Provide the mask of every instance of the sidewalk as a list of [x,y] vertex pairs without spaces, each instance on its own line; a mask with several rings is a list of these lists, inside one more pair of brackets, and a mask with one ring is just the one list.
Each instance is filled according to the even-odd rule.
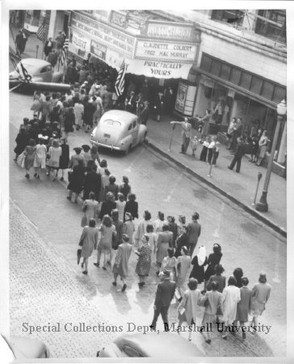
[[[258,202],[260,198],[266,173],[266,169],[250,163],[247,157],[243,157],[240,173],[238,175],[235,170],[231,171],[227,167],[234,156],[222,145],[220,145],[220,153],[217,162],[217,166],[212,168],[211,177],[208,177],[210,165],[199,160],[202,147],[200,143],[196,152],[196,157],[192,157],[190,146],[186,155],[180,153],[181,147],[181,128],[178,124],[173,132],[168,119],[164,118],[161,122],[157,122],[152,119],[148,120],[148,145],[199,179],[222,194],[267,225],[284,236],[287,236],[286,227],[287,218],[286,213],[286,181],[284,178],[272,173],[268,191],[268,196],[267,200],[269,207],[268,212],[264,213],[258,212],[253,204],[257,183],[257,176],[258,172],[262,172],[262,177],[259,187],[256,202]],[[172,143],[170,152],[169,149],[171,134],[172,136]]]

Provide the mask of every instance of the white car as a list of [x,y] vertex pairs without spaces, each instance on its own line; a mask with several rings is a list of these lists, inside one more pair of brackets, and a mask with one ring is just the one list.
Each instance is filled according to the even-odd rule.
[[97,126],[92,132],[90,141],[93,144],[113,150],[123,151],[127,154],[132,148],[141,143],[143,143],[147,135],[147,129],[145,125],[139,124],[137,115],[121,110],[111,110],[104,113]]

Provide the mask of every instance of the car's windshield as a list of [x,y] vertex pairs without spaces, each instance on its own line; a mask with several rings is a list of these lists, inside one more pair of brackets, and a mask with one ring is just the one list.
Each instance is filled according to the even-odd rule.
[[120,127],[121,125],[121,123],[119,121],[110,119],[106,119],[105,121],[104,119],[104,124],[109,125],[116,127]]
[[[32,74],[36,73],[36,66],[31,64],[28,64],[24,62],[22,62],[22,63],[24,67],[27,71],[28,73],[32,75]],[[21,73],[22,71],[22,69],[20,64],[18,64],[17,67],[20,71]]]

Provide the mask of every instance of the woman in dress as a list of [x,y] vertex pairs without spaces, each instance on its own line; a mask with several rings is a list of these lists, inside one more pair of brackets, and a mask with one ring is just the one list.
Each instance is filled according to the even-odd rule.
[[90,192],[89,194],[89,198],[85,200],[82,207],[82,211],[83,211],[86,217],[86,221],[85,225],[88,225],[90,220],[93,219],[96,221],[98,220],[98,209],[99,205],[98,201],[95,200],[95,194],[94,192]]
[[119,215],[119,220],[124,221],[124,214],[125,206],[126,202],[124,196],[120,191],[118,194],[118,197],[116,201],[116,207],[118,211]]
[[[62,177],[61,175],[60,181],[64,181],[64,172],[66,168],[67,170],[69,163],[69,146],[67,143],[67,139],[65,138],[61,138],[61,153],[59,165],[59,169],[61,169]],[[58,175],[58,170],[57,173]]]
[[213,281],[217,283],[217,289],[221,294],[226,285],[226,277],[221,274],[225,271],[224,270],[223,265],[219,264],[215,266],[215,274],[210,276],[209,280],[207,281],[206,288],[208,291],[211,290],[211,284]]
[[82,246],[81,256],[83,259],[83,263],[82,261],[81,267],[86,269],[82,273],[88,275],[88,259],[92,254],[94,249],[96,249],[98,241],[98,230],[96,226],[96,222],[94,219],[90,219],[89,223],[90,224],[84,227],[84,228],[81,236],[79,245]]
[[177,275],[177,258],[175,258],[174,253],[174,249],[172,248],[168,248],[168,255],[162,259],[161,272],[160,274],[164,272],[165,271],[169,271],[170,273],[170,277],[172,281],[176,281]]
[[[178,307],[178,325],[177,330],[178,334],[180,333],[182,324],[186,321],[188,325],[191,329],[192,324],[195,328],[196,324],[196,320],[197,312],[199,311],[198,306],[201,295],[200,291],[201,290],[197,289],[198,283],[196,279],[190,277],[188,284],[188,289],[184,293],[183,298],[180,303]],[[189,341],[191,341],[191,336],[193,330],[189,329]]]
[[138,275],[139,277],[139,281],[138,285],[140,289],[141,288],[145,285],[145,280],[146,278],[149,274],[151,266],[151,256],[152,250],[149,244],[149,240],[148,236],[144,235],[143,235],[142,239],[142,243],[141,247],[137,249],[136,253],[139,257],[136,267],[135,271]]
[[47,176],[50,176],[51,172],[51,171],[55,171],[55,174],[52,181],[54,181],[56,180],[59,167],[60,159],[62,151],[62,148],[61,148],[57,139],[54,139],[51,147],[49,147],[48,153],[47,168],[48,168],[47,172]]
[[[228,285],[223,291],[222,302],[222,306],[224,327],[228,327],[228,326],[232,325],[236,317],[237,309],[237,305],[241,298],[240,294],[240,290],[236,285],[236,279],[232,276],[230,276],[228,280]],[[223,339],[227,339],[227,331],[222,335]]]
[[44,139],[40,136],[38,144],[36,146],[36,154],[34,162],[35,173],[34,176],[35,178],[40,179],[40,170],[43,169],[45,170],[46,166],[46,163],[47,149],[44,143]]
[[190,276],[190,278],[192,277],[196,279],[200,285],[204,280],[204,266],[207,264],[206,251],[205,247],[203,245],[199,247],[199,251],[198,254],[194,256],[191,263],[193,266]]
[[169,231],[169,226],[167,225],[163,225],[163,231],[158,233],[156,251],[156,262],[158,270],[157,274],[159,274],[159,271],[162,264],[163,259],[168,255],[168,248],[172,246],[172,243],[173,235],[171,231]]
[[85,200],[89,198],[89,193],[94,191],[95,196],[95,198],[98,202],[100,193],[101,185],[101,175],[96,172],[97,170],[97,165],[92,163],[94,162],[93,161],[89,161],[88,164],[85,174],[84,186],[83,199]]
[[167,223],[164,218],[164,213],[159,211],[158,213],[158,217],[157,218],[154,222],[154,229],[155,233],[157,233],[161,232],[164,224],[168,224]]
[[[258,283],[255,284],[252,289],[251,308],[252,313],[253,317],[252,319],[251,326],[254,329],[258,324],[258,318],[263,312],[265,310],[265,306],[270,296],[271,291],[271,287],[267,282],[266,274],[264,273],[260,273],[259,279]],[[256,330],[252,332],[255,334]]]
[[130,213],[126,213],[125,216],[125,221],[123,225],[123,234],[126,234],[129,238],[129,243],[133,245],[134,240],[133,237],[135,230],[135,225],[133,221],[132,215]]
[[120,276],[123,284],[122,289],[121,291],[124,292],[127,287],[126,282],[126,278],[128,275],[128,264],[129,260],[132,250],[132,246],[129,242],[129,238],[126,234],[122,234],[122,242],[118,247],[117,253],[115,259],[113,269],[114,280],[112,284],[113,286],[117,286],[117,277]]
[[111,217],[108,215],[104,215],[103,220],[102,218],[102,223],[99,229],[101,233],[101,235],[98,246],[97,253],[97,263],[94,263],[95,266],[99,268],[100,264],[101,255],[103,255],[103,265],[102,267],[105,271],[108,264],[111,268],[112,254],[112,241],[114,237],[116,234],[116,230]]
[[207,266],[208,265],[205,272],[205,286],[210,277],[214,274],[215,274],[215,266],[218,265],[222,257],[221,248],[221,246],[217,243],[213,245],[213,253],[209,254],[207,262]]
[[36,153],[35,140],[30,138],[29,143],[25,148],[24,153],[24,167],[26,171],[26,173],[25,177],[28,179],[30,179],[30,169],[33,167]]
[[[100,159],[98,151],[98,146],[94,144],[93,144],[91,149],[90,152],[91,160],[93,160],[96,164],[96,160],[99,165],[100,163]],[[100,171],[99,173],[101,173]]]
[[74,131],[73,125],[75,125],[75,116],[73,107],[69,107],[68,110],[69,111],[65,114],[64,121],[64,131],[66,136],[68,136],[68,133]]
[[144,235],[148,236],[149,240],[149,244],[151,248],[153,253],[152,257],[152,261],[156,253],[156,249],[157,235],[154,231],[154,227],[153,224],[149,223],[146,227],[146,234]]
[[185,284],[191,264],[191,258],[188,254],[188,248],[184,245],[181,249],[181,254],[182,255],[177,258],[177,270],[178,274],[177,275],[177,279],[176,283],[181,296],[182,296],[185,290]]
[[108,192],[106,196],[106,200],[103,202],[102,202],[100,211],[99,215],[99,219],[102,220],[105,214],[106,215],[111,215],[112,210],[116,209],[116,203],[114,199],[114,194],[113,196],[112,192]]
[[75,194],[75,198],[74,202],[77,203],[77,200],[79,195],[83,189],[84,179],[85,175],[84,177],[85,170],[83,160],[79,160],[77,165],[73,168],[73,171],[70,178],[70,181],[67,188],[69,190],[69,194],[66,198],[71,202],[73,193]]
[[120,191],[123,195],[125,200],[127,200],[128,195],[131,193],[131,186],[130,186],[128,177],[124,176],[122,178],[123,182],[122,185],[119,186],[119,193]]
[[243,276],[242,281],[242,286],[240,289],[240,295],[241,299],[237,306],[237,311],[236,318],[234,324],[236,326],[237,326],[237,322],[239,322],[241,327],[244,328],[242,332],[242,338],[244,339],[246,338],[246,334],[245,332],[246,328],[244,326],[245,323],[248,322],[248,316],[250,312],[251,307],[251,303],[252,291],[247,286],[249,282],[248,278]]
[[124,213],[126,214],[127,212],[131,213],[131,214],[133,218],[134,219],[138,218],[138,203],[136,200],[136,195],[132,193],[131,192],[128,196],[128,201],[126,201],[125,209]]
[[218,291],[217,290],[217,283],[213,281],[211,285],[211,290],[206,292],[204,296],[202,296],[199,303],[205,307],[205,311],[203,317],[201,326],[209,329],[206,331],[202,330],[201,333],[206,337],[205,341],[209,344],[211,343],[209,325],[211,325],[215,322],[217,313],[221,306],[222,298],[222,294]]
[[114,176],[110,176],[109,179],[109,184],[105,186],[105,193],[107,194],[108,192],[112,192],[114,196],[115,200],[117,200],[118,189],[118,185],[114,182],[116,182],[116,178]]
[[200,161],[202,161],[206,162],[208,150],[208,147],[210,143],[210,137],[206,137],[203,143],[202,149],[200,155]]
[[175,218],[171,216],[168,216],[167,218],[169,229],[173,234],[173,235],[172,247],[174,248],[176,247],[175,243],[178,235],[178,227],[176,223],[175,222]]
[[259,153],[258,158],[256,164],[256,165],[260,166],[266,154],[268,144],[269,140],[268,135],[266,130],[264,130],[261,137],[260,138],[258,143],[259,147]]
[[236,280],[236,286],[240,288],[242,287],[242,282],[243,272],[242,268],[239,267],[235,269],[234,268],[233,275]]
[[[134,238],[135,240],[135,246],[139,248],[139,244],[143,236],[146,232],[146,228],[148,224],[152,224],[151,219],[151,213],[147,210],[145,210],[143,216],[143,220],[140,221],[137,227]],[[127,209],[127,205],[126,203],[126,207]],[[131,195],[128,196],[131,197]],[[126,213],[126,208],[125,211]]]

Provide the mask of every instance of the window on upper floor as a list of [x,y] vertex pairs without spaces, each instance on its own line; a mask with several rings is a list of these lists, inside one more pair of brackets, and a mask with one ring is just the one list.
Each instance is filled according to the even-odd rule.
[[242,24],[243,21],[244,11],[234,9],[236,10],[212,10],[211,19],[227,23],[229,24],[238,25]]
[[286,43],[286,10],[278,10],[259,10],[257,16],[256,22],[255,33],[266,37],[282,43]]

